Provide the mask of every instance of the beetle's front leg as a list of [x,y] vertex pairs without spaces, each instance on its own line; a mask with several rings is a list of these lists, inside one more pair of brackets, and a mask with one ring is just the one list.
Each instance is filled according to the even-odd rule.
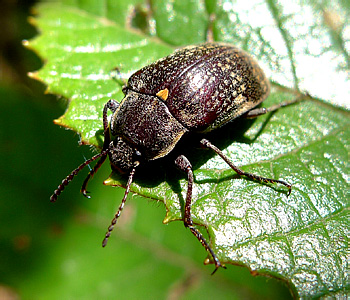
[[[102,151],[104,151],[108,149],[110,142],[110,137],[108,121],[107,115],[109,109],[110,110],[114,113],[119,106],[119,104],[116,100],[110,99],[105,105],[103,111],[103,116],[104,138],[104,142]],[[105,155],[101,156],[100,160],[98,161],[94,167],[88,174],[83,183],[81,188],[81,192],[85,197],[90,198],[89,194],[88,196],[87,185],[88,183],[91,178],[98,170],[107,158],[107,152]]]
[[203,236],[193,225],[193,221],[191,215],[192,190],[194,181],[193,172],[191,164],[188,159],[184,155],[180,155],[175,161],[176,166],[181,170],[187,173],[188,179],[188,186],[187,190],[185,206],[184,211],[184,223],[185,227],[189,228],[193,235],[200,241],[203,246],[211,255],[214,261],[216,267],[212,274],[214,274],[220,266],[221,267],[226,268],[219,260],[216,255],[207,242]]

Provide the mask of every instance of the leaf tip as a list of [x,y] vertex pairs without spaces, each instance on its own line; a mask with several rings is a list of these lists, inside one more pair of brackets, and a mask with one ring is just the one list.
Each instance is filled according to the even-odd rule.
[[38,72],[34,71],[36,72],[29,72],[28,71],[27,76],[33,79],[39,80],[37,79],[39,79],[38,76]]
[[108,186],[113,185],[113,181],[111,177],[109,177],[105,180],[104,180],[103,184]]
[[162,222],[164,224],[168,224],[171,220],[171,219],[168,214],[168,212]]
[[59,119],[56,119],[52,122],[55,122],[53,123],[60,126],[64,124],[63,123],[62,118],[57,118]]
[[[29,24],[31,24],[33,26],[37,27],[37,22],[35,17],[31,16],[30,15],[27,19]],[[33,15],[37,15],[39,13],[34,9],[32,7],[31,12]]]
[[177,217],[176,217],[167,210],[166,215],[164,218],[162,222],[163,224],[167,224],[173,221],[179,220],[183,220],[181,219]]
[[30,45],[29,41],[25,39],[23,40],[22,41],[22,45],[25,47],[29,47]]
[[117,186],[122,187],[126,186],[121,182],[123,181],[121,181],[116,178],[119,178],[114,175],[117,173],[112,172],[108,178],[103,182],[104,185],[111,186]]

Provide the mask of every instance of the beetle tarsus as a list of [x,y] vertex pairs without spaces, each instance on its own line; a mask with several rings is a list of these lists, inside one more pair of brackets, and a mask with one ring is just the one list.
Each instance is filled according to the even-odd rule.
[[91,196],[87,194],[91,193],[85,189],[81,189],[81,194],[82,192],[83,196],[89,199],[91,198]]
[[211,276],[212,274],[213,276],[220,267],[226,269],[227,269],[227,267],[219,262],[219,264],[215,264],[215,268],[213,272],[212,271]]

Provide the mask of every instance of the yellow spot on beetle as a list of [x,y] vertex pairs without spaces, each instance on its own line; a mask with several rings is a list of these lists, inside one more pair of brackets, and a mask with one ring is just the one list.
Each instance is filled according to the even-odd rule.
[[159,91],[156,95],[161,98],[165,101],[167,100],[169,93],[169,91],[166,87],[166,89]]

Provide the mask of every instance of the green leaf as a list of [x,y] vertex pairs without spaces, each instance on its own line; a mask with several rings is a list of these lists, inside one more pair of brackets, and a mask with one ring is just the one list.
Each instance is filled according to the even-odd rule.
[[30,46],[37,51],[40,56],[45,58],[46,62],[45,67],[30,75],[48,84],[47,92],[61,95],[70,100],[70,105],[64,116],[56,120],[57,124],[70,128],[78,132],[82,139],[82,143],[86,143],[98,145],[98,131],[101,127],[102,108],[109,98],[122,99],[121,87],[113,79],[113,69],[117,67],[127,77],[135,68],[137,69],[146,64],[171,52],[171,48],[150,40],[146,37],[125,30],[109,20],[90,15],[84,11],[61,5],[53,6],[49,4],[40,6],[40,12],[41,18],[35,19],[34,23],[41,28],[41,35],[30,42]]
[[[195,181],[192,210],[193,219],[202,232],[208,231],[211,246],[222,262],[247,266],[255,274],[263,274],[279,278],[286,282],[294,295],[301,297],[315,297],[347,294],[349,288],[346,270],[348,239],[349,179],[350,123],[349,112],[327,103],[335,101],[338,106],[349,107],[349,54],[346,49],[346,37],[342,35],[349,26],[348,11],[326,4],[319,6],[303,2],[290,7],[273,1],[258,4],[252,1],[243,8],[229,1],[217,6],[214,2],[193,1],[182,4],[171,1],[152,1],[151,13],[142,19],[144,8],[138,1],[134,11],[121,5],[124,9],[106,8],[96,3],[66,6],[61,4],[42,4],[37,7],[38,15],[33,21],[40,30],[40,35],[27,44],[45,60],[43,68],[31,75],[47,84],[47,90],[70,100],[66,113],[55,122],[78,132],[82,142],[101,147],[102,109],[108,98],[123,99],[121,88],[112,77],[112,69],[118,67],[124,79],[128,78],[135,70],[174,51],[172,45],[194,44],[205,40],[207,27],[212,26],[215,39],[233,43],[247,50],[258,58],[275,84],[270,97],[263,103],[266,107],[294,97],[298,90],[307,90],[314,98],[296,105],[284,108],[272,115],[261,117],[254,121],[237,121],[209,135],[208,139],[220,147],[231,160],[246,171],[267,177],[286,180],[293,183],[292,194],[287,198],[285,187],[263,184],[237,177],[220,158],[204,150],[186,150],[195,168]],[[182,210],[187,184],[185,179],[169,173],[151,171],[145,177],[154,178],[154,183],[139,177],[132,186],[132,191],[147,198],[163,201],[168,211],[164,222],[182,219]],[[115,173],[106,183],[123,185]],[[130,24],[141,24],[139,32],[131,29]],[[210,26],[209,15],[214,13],[216,17]],[[136,22],[138,17],[146,22]],[[330,42],[337,39],[340,43]]]

